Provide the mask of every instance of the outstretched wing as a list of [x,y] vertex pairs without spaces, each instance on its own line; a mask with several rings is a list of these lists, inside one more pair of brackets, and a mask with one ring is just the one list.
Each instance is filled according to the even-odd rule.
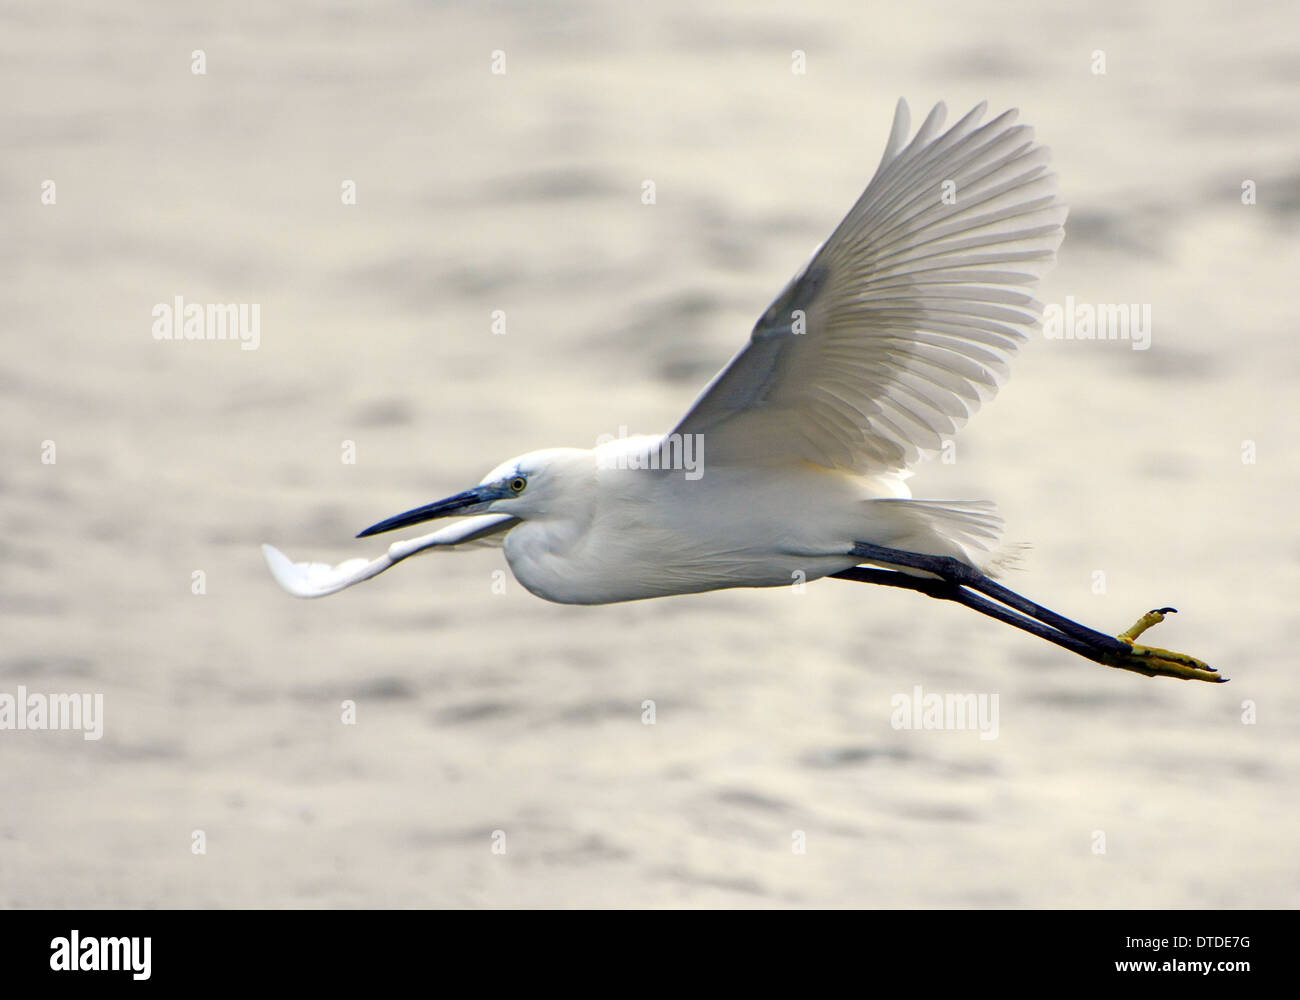
[[329,595],[374,577],[414,554],[431,548],[478,545],[500,545],[506,533],[518,523],[518,519],[504,513],[469,517],[426,535],[395,543],[381,556],[373,560],[355,559],[336,565],[313,563],[295,563],[273,546],[263,544],[263,552],[274,579],[287,592],[296,597],[311,598]]
[[909,144],[909,109],[900,99],[882,163],[852,210],[756,324],[749,343],[709,385],[674,431],[704,435],[712,463],[782,464],[804,461],[863,474],[903,475],[925,453],[939,449],[1006,377],[1010,359],[1042,312],[1029,290],[1054,261],[1067,211],[1057,196],[1056,176],[1046,166],[1050,151],[1034,142],[1031,128],[1015,124],[1014,108],[982,126],[983,103],[940,136],[946,106],[937,104]]

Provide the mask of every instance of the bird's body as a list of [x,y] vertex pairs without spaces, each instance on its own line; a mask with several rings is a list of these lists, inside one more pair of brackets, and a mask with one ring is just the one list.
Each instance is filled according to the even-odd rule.
[[[504,535],[504,553],[515,577],[533,594],[558,603],[597,604],[685,594],[724,588],[786,586],[836,573],[862,561],[848,552],[857,539],[977,562],[977,536],[969,536],[966,546],[933,530],[934,523],[944,524],[951,505],[894,501],[908,496],[904,481],[889,477],[868,478],[803,462],[793,466],[709,465],[699,478],[689,478],[682,469],[651,468],[666,451],[663,437],[623,438],[590,450],[564,449],[527,455],[489,476],[489,480],[546,465],[549,476],[567,485],[561,496],[539,488],[527,509],[528,515]],[[969,516],[993,529],[995,518],[975,505],[968,505]]]
[[[760,317],[745,345],[666,436],[608,440],[592,449],[558,448],[528,453],[496,467],[478,486],[373,525],[362,537],[438,518],[461,518],[449,527],[394,545],[381,558],[333,565],[293,563],[269,545],[263,548],[276,581],[295,596],[318,597],[352,586],[419,552],[476,544],[502,544],[514,577],[537,597],[568,604],[604,604],[729,588],[789,586],[832,575],[915,589],[969,606],[1102,662],[1144,672],[1218,679],[1203,663],[1165,651],[1139,655],[1131,640],[1152,622],[1146,618],[1118,639],[1084,628],[993,583],[989,577],[1007,554],[999,545],[1002,523],[989,501],[912,501],[906,480],[920,460],[938,451],[996,391],[1041,312],[1030,289],[1055,260],[1066,216],[1046,152],[1010,110],[982,125],[982,104],[943,133],[944,105],[935,106],[910,142],[908,108],[901,100],[880,166],[861,197],[810,260]],[[1017,610],[1018,618],[978,597],[976,591]]]
[[[682,471],[624,467],[600,461],[599,449],[575,453],[572,460],[589,484],[574,504],[523,522],[505,536],[505,555],[515,576],[532,594],[563,603],[594,604],[691,593],[727,587],[788,585],[802,573],[810,580],[856,563],[847,552],[853,541],[855,513],[861,529],[867,503],[858,484],[842,474],[810,466],[776,477],[757,467],[712,468],[697,480],[687,479]],[[628,439],[648,456],[657,449],[659,439]],[[738,496],[745,496],[743,510],[735,505]]]

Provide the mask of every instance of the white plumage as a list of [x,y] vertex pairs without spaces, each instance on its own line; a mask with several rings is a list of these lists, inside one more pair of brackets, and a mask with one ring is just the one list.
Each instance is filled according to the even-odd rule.
[[[668,437],[619,440],[593,449],[552,449],[530,453],[500,465],[474,489],[375,525],[368,535],[444,516],[475,515],[432,534],[395,544],[380,559],[330,566],[292,562],[272,546],[264,547],[274,577],[290,594],[319,597],[368,579],[419,551],[501,541],[516,579],[538,596],[565,603],[604,603],[732,587],[785,585],[826,575],[862,563],[850,550],[858,542],[957,559],[986,572],[995,566],[1001,523],[990,502],[911,500],[905,479],[921,456],[937,450],[998,387],[1017,348],[1040,313],[1029,290],[1054,260],[1066,214],[1046,154],[1011,110],[981,126],[982,104],[943,134],[944,105],[935,106],[910,143],[908,105],[900,101],[881,166],[851,211],[756,324],[748,344],[709,385]],[[699,447],[699,475],[651,466],[667,445],[688,438]]]

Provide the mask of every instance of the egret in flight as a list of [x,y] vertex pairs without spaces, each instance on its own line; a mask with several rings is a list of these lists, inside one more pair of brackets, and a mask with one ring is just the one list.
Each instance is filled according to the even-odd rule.
[[967,607],[1102,664],[1149,675],[1221,682],[1215,669],[1188,655],[1135,643],[1137,638],[1174,608],[1151,610],[1118,636],[1091,629],[1016,594],[992,579],[1015,553],[999,544],[1002,522],[991,502],[912,499],[906,480],[917,461],[936,452],[998,388],[1017,349],[1040,319],[1031,288],[1054,262],[1066,215],[1045,149],[1011,109],[983,124],[984,103],[944,132],[945,106],[937,104],[911,139],[908,107],[900,100],[880,166],[846,217],[758,320],[745,346],[708,385],[669,435],[619,438],[590,449],[549,447],[497,465],[478,485],[379,522],[359,533],[365,537],[437,519],[461,518],[438,531],[394,544],[376,560],[354,559],[336,566],[294,562],[270,545],[263,549],[275,581],[296,597],[320,597],[370,579],[418,552],[480,544],[501,544],[514,577],[532,594],[559,603],[602,604],[741,587],[775,587],[825,577],[905,588]]

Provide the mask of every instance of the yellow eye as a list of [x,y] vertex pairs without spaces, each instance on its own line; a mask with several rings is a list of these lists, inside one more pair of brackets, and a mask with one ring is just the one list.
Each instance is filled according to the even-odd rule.
[[510,490],[515,494],[519,494],[525,489],[527,482],[525,478],[521,476],[516,476],[510,481],[509,486]]

